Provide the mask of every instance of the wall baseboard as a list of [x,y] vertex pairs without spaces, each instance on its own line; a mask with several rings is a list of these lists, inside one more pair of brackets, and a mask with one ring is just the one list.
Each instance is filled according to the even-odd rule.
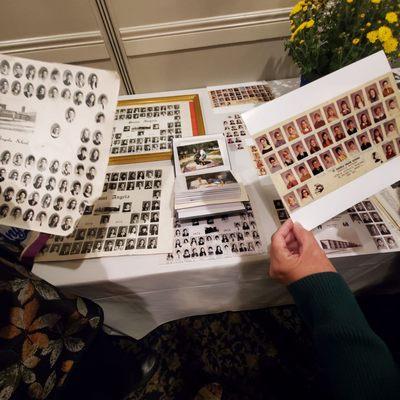
[[82,32],[39,37],[26,38],[13,40],[0,41],[0,52],[8,54],[36,58],[34,59],[58,62],[77,62],[103,60],[109,58],[100,31],[89,31],[87,32]]
[[219,16],[215,17],[194,19],[133,27],[129,27],[120,29],[121,36],[128,56],[132,57],[158,53],[193,49],[197,48],[263,40],[283,38],[287,37],[289,33],[289,15],[291,8],[280,8],[277,9]]

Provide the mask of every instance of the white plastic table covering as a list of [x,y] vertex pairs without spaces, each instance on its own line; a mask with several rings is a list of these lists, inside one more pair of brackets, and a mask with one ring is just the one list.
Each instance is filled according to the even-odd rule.
[[[291,299],[286,289],[266,277],[268,260],[266,255],[242,257],[174,264],[165,264],[165,255],[147,256],[106,257],[96,259],[46,263],[38,263],[34,265],[33,272],[45,280],[63,289],[91,299],[104,308],[106,324],[126,334],[139,339],[161,324],[172,320],[188,316],[235,310],[253,309],[290,303]],[[261,184],[251,163],[250,157],[247,151],[234,152],[231,158],[233,166],[239,173],[245,184],[252,203],[261,236],[268,244],[272,234],[277,227],[272,216],[274,212],[267,198],[267,186]],[[388,276],[395,261],[396,253],[340,258],[335,259],[334,263],[350,285],[353,291],[380,283]],[[207,134],[220,133],[222,129],[222,122],[227,114],[213,114],[206,89],[188,90],[137,95],[131,98],[159,97],[198,93],[200,97],[206,130]],[[271,82],[271,86],[282,94],[296,85],[296,80]],[[169,160],[161,162],[168,165]]]

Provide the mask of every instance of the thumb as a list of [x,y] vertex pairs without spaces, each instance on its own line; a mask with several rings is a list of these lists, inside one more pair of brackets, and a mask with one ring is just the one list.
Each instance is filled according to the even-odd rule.
[[314,239],[314,238],[311,232],[305,229],[300,223],[296,222],[293,226],[293,233],[301,248],[305,248],[303,247],[311,240],[309,239]]

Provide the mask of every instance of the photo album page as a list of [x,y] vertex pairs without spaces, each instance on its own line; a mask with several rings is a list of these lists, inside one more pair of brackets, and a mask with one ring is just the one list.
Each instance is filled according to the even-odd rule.
[[388,61],[384,53],[380,52],[353,64],[242,115],[248,129],[255,141],[254,149],[260,153],[259,162],[269,174],[292,219],[301,223],[308,229],[312,229],[368,197],[382,190],[400,179],[400,108],[400,96]]
[[63,236],[70,234],[87,205],[92,204],[102,193],[105,173],[108,164],[114,116],[119,88],[119,79],[116,73],[77,66],[39,62],[0,54],[0,224]]

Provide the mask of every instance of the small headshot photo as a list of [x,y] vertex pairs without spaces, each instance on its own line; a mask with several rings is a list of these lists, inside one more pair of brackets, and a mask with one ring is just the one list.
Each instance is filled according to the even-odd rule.
[[337,121],[339,118],[335,105],[333,103],[329,105],[324,107],[324,112],[328,123],[331,123]]
[[335,163],[334,159],[330,150],[328,150],[320,155],[320,159],[321,159],[325,169],[328,169],[334,166],[335,166],[336,163]]
[[371,218],[368,213],[364,212],[365,213],[360,213],[360,216],[362,220],[362,222],[368,224],[366,223],[371,223],[373,222]]
[[398,247],[393,237],[389,236],[391,237],[386,237],[385,240],[389,249],[394,249]]
[[39,100],[43,100],[45,98],[46,94],[46,90],[44,85],[39,85],[36,90],[36,96]]
[[83,196],[86,198],[88,198],[92,196],[93,188],[92,184],[88,183],[86,184],[85,185],[83,189]]
[[286,142],[280,129],[277,129],[269,133],[273,143],[276,148],[280,147],[286,144]]
[[295,167],[295,170],[300,182],[304,182],[311,178],[311,175],[306,165],[306,164],[303,163]]
[[273,150],[273,149],[266,135],[267,134],[265,134],[261,136],[256,138],[255,140],[258,147],[261,153],[262,154],[266,154]]
[[294,192],[292,192],[284,196],[284,200],[289,210],[293,211],[294,210],[298,208],[299,208],[299,204],[296,198],[296,196]]
[[88,107],[93,107],[95,105],[96,101],[96,97],[94,93],[92,92],[91,92],[87,94],[85,102]]
[[9,162],[11,158],[11,154],[10,151],[6,150],[2,152],[0,158],[0,164],[3,165],[7,165]]
[[92,90],[96,89],[98,85],[98,78],[96,74],[92,73],[91,73],[88,78],[88,83],[89,85]]
[[327,130],[323,130],[318,133],[318,136],[323,147],[328,147],[333,144],[333,141],[328,131]]
[[350,102],[347,96],[337,101],[337,105],[340,113],[342,116],[345,116],[351,113],[352,111],[350,106]]
[[311,170],[311,171],[313,174],[315,176],[323,172],[324,170],[318,158],[316,157],[313,158],[307,161]]
[[78,91],[75,92],[73,96],[73,103],[78,106],[82,104],[83,102],[84,96],[82,92],[78,90]]
[[87,157],[87,148],[85,146],[81,146],[78,150],[77,154],[77,158],[81,161],[84,161]]
[[48,226],[51,228],[56,228],[58,226],[60,218],[58,214],[54,213],[49,217]]
[[10,172],[8,176],[9,180],[17,181],[19,176],[18,172],[17,170],[14,170],[10,171]]
[[72,172],[72,166],[71,162],[67,161],[68,162],[64,162],[61,168],[61,173],[65,176],[69,176]]
[[308,155],[308,153],[305,148],[302,142],[298,142],[292,146],[292,148],[294,151],[297,160],[301,160],[307,157]]
[[83,88],[85,84],[85,77],[83,73],[84,72],[78,71],[76,75],[75,80],[76,85],[80,88]]
[[359,215],[355,213],[356,214],[349,214],[353,222],[356,222],[360,223],[362,222],[360,217]]
[[359,122],[361,129],[365,129],[372,125],[370,116],[369,115],[368,111],[365,111],[358,114],[357,113],[357,118]]
[[370,103],[374,103],[378,101],[379,99],[379,97],[378,88],[376,84],[372,84],[372,85],[366,87],[365,92],[366,90],[367,96],[367,97]]
[[320,110],[319,110],[312,112],[310,115],[313,125],[315,129],[318,129],[326,125],[326,123],[324,119]]
[[38,72],[38,77],[43,80],[47,79],[48,77],[48,69],[45,67],[41,67]]
[[65,117],[67,122],[72,123],[74,121],[75,117],[75,110],[71,107],[70,107],[66,110],[65,115]]
[[91,150],[89,158],[91,162],[97,162],[99,159],[100,153],[98,149],[96,148],[95,148]]
[[96,130],[93,134],[93,138],[92,140],[94,145],[100,145],[102,142],[103,136],[101,132],[102,131]]
[[48,163],[46,158],[44,157],[40,157],[37,163],[37,169],[42,172],[46,170],[47,166]]
[[385,242],[383,238],[375,238],[373,239],[378,250],[386,250],[387,248]]
[[80,139],[82,143],[86,143],[89,142],[90,138],[90,130],[87,128],[83,128],[81,132]]
[[361,90],[358,91],[352,94],[351,95],[352,102],[354,109],[359,110],[363,109],[366,105],[366,103],[364,97],[364,96]]
[[299,135],[293,123],[290,123],[285,125],[284,124],[283,128],[286,134],[287,140],[290,141],[297,140],[295,139],[299,138]]
[[321,150],[321,148],[319,144],[315,135],[313,135],[305,139],[306,144],[311,155]]
[[18,191],[16,195],[16,201],[18,204],[22,204],[26,201],[27,197],[27,191],[24,189],[22,189]]
[[274,173],[280,170],[282,167],[276,157],[277,156],[270,156],[265,159],[268,168],[271,173]]
[[98,123],[104,123],[105,121],[105,117],[104,113],[100,112],[101,113],[97,113],[95,117],[95,122]]
[[96,174],[96,170],[94,166],[90,166],[92,167],[89,167],[88,172],[86,174],[86,178],[89,180],[93,180],[95,178]]
[[24,220],[22,221],[28,222],[33,221],[34,216],[35,214],[33,210],[31,209],[27,209],[24,213],[22,219]]
[[[19,219],[21,217],[22,213],[22,211],[20,207],[15,207],[11,210],[10,215],[11,217],[15,219]],[[1,216],[1,210],[0,212],[0,218]]]
[[351,139],[347,141],[346,140],[345,145],[346,149],[349,154],[354,154],[359,153],[360,149],[358,147],[357,143],[355,139]]
[[2,60],[0,64],[0,70],[1,74],[6,75],[8,75],[10,71],[10,65],[8,61],[6,60]]
[[11,93],[16,96],[20,94],[22,89],[21,84],[19,81],[14,81],[12,84],[11,89]]
[[375,225],[366,225],[366,226],[368,230],[370,235],[373,236],[380,236],[380,233],[378,229]]
[[287,188],[287,189],[291,189],[299,184],[295,177],[292,171],[287,171],[283,173],[282,172],[281,176],[284,183]]
[[68,181],[65,179],[61,179],[63,180],[60,180],[58,187],[60,193],[64,193],[67,192],[68,188]]
[[372,147],[372,145],[368,136],[366,133],[362,133],[364,134],[360,134],[357,138],[358,139],[361,150],[364,151]]
[[3,78],[3,79],[0,80],[0,93],[3,94],[7,94],[9,90],[9,84],[7,80]]
[[400,110],[398,103],[395,97],[392,98],[386,101],[386,104],[389,114],[392,116],[398,113]]
[[[24,93],[25,97],[29,98],[33,96],[34,92],[34,88],[32,84],[31,83],[27,83],[24,87]],[[1,91],[1,79],[0,81],[0,93]]]
[[61,132],[61,128],[59,124],[58,123],[54,123],[51,127],[50,132],[51,137],[55,139],[59,137]]
[[35,78],[36,72],[36,68],[32,65],[28,65],[26,69],[26,71],[25,75],[28,80],[33,80]]
[[294,164],[294,159],[289,148],[286,148],[278,152],[279,155],[283,164],[286,166],[290,166],[290,165]]
[[383,142],[384,138],[384,137],[381,126],[378,126],[370,130],[370,133],[374,143],[377,144]]
[[61,229],[65,231],[71,230],[72,228],[72,217],[70,216],[66,216],[62,221],[61,225]]
[[380,122],[387,118],[385,113],[384,111],[383,104],[381,103],[372,108],[372,112],[374,121],[376,123]]
[[307,134],[311,132],[312,130],[310,123],[307,117],[307,115],[296,120],[298,126],[302,134]]
[[69,86],[72,84],[73,80],[73,76],[71,71],[69,70],[65,70],[63,76],[63,81],[64,85]]
[[391,85],[388,79],[385,79],[380,81],[380,85],[382,90],[383,96],[386,97],[390,95],[394,94],[394,90]]
[[344,161],[347,159],[347,155],[342,145],[340,145],[333,148],[333,152],[337,161],[340,162]]
[[63,89],[61,93],[61,97],[65,100],[70,100],[71,98],[71,92],[68,88],[64,88],[66,89]]
[[60,167],[60,164],[58,160],[53,160],[50,164],[49,168],[50,172],[54,174],[57,173]]
[[347,134],[351,136],[352,135],[358,132],[357,125],[357,123],[354,117],[349,117],[343,121]]
[[55,82],[57,82],[60,78],[60,73],[58,69],[53,69],[50,75],[50,79]]
[[33,181],[33,187],[36,189],[40,189],[42,187],[43,183],[43,179],[44,179],[42,175],[38,174],[40,175],[36,175]]
[[20,152],[16,153],[13,157],[12,161],[13,165],[17,166],[21,166],[22,165],[23,157],[22,153],[18,153]]
[[303,205],[310,203],[313,199],[309,187],[306,185],[302,187],[298,189],[297,188],[297,193],[300,200]]
[[55,99],[58,98],[59,92],[58,93],[58,88],[54,86],[53,86],[49,89],[48,93],[48,97],[51,99]]
[[10,187],[8,187],[4,190],[3,195],[4,201],[6,201],[7,202],[12,200],[14,196],[15,193],[14,188]]
[[333,136],[336,142],[338,142],[346,137],[341,123],[339,123],[337,124],[332,126],[331,129]]
[[395,120],[391,120],[385,124],[385,131],[388,138],[391,138],[399,135],[399,131]]
[[105,94],[101,94],[98,99],[98,104],[102,107],[100,108],[105,109],[105,107],[106,107],[108,103],[108,99],[106,95]]
[[37,205],[39,201],[39,194],[38,192],[34,192],[30,194],[28,198],[28,204],[33,207]]
[[53,191],[55,189],[56,183],[56,179],[53,177],[49,177],[46,182],[46,183],[45,187],[46,191]]
[[26,187],[30,184],[31,180],[31,174],[27,172],[25,173],[21,176],[21,183]]
[[386,159],[388,160],[397,156],[393,141],[387,143],[382,146],[383,148]]

